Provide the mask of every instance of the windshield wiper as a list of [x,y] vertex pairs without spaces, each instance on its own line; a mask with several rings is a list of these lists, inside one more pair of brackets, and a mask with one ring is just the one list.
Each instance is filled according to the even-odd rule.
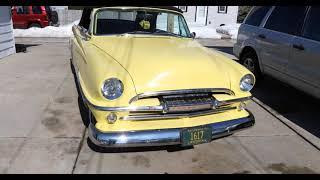
[[152,34],[163,35],[165,35],[179,37],[184,37],[182,36],[171,32],[163,31],[158,32],[160,31],[156,31]]
[[130,32],[126,32],[119,35],[132,34],[151,34],[151,32],[143,31],[132,31]]

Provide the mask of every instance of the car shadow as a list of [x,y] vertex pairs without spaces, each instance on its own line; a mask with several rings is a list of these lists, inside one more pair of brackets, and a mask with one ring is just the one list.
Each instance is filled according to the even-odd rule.
[[266,75],[252,91],[253,96],[260,101],[271,108],[284,117],[302,128],[320,139],[320,133],[319,129],[320,125],[319,110],[320,104],[319,100],[282,82]]
[[219,51],[227,53],[233,55],[233,47],[223,46],[206,46],[204,47],[215,49]]
[[17,53],[22,53],[20,52],[26,53],[27,52],[27,48],[30,47],[34,46],[38,46],[41,44],[15,44],[16,52]]

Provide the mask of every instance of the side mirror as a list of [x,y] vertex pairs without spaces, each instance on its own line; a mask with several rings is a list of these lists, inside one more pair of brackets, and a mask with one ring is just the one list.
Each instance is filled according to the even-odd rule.
[[192,32],[191,35],[193,39],[196,37],[196,33],[194,32]]

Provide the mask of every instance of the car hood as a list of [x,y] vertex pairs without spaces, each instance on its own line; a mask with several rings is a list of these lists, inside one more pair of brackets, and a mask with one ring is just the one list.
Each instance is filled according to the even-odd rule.
[[92,39],[92,44],[99,48],[112,57],[124,68],[128,71],[134,83],[136,89],[136,93],[140,93],[157,91],[183,89],[210,88],[226,88],[230,89],[230,82],[226,68],[223,68],[223,63],[216,58],[211,51],[203,47],[193,39],[162,36],[152,37],[154,36],[125,35],[120,36],[108,36],[96,37]]

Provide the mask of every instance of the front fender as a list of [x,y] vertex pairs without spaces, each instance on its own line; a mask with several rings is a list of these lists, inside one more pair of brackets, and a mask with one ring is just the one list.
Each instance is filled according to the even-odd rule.
[[[85,63],[81,63],[79,70],[78,75],[79,84],[85,98],[92,104],[96,106],[108,107],[121,106],[129,106],[129,100],[136,95],[136,91],[132,80],[128,72],[117,62],[110,56],[100,49],[89,42],[85,44],[86,55],[85,59]],[[121,80],[124,86],[124,90],[122,95],[118,98],[114,100],[109,100],[104,97],[101,92],[101,88],[105,80],[111,78],[117,78]]]
[[227,71],[229,77],[230,83],[230,89],[234,92],[238,99],[239,98],[252,96],[250,92],[245,92],[240,89],[240,81],[243,76],[247,74],[253,74],[243,66],[237,62],[224,56],[224,55],[216,53],[216,58],[219,58],[224,65],[224,67]]

